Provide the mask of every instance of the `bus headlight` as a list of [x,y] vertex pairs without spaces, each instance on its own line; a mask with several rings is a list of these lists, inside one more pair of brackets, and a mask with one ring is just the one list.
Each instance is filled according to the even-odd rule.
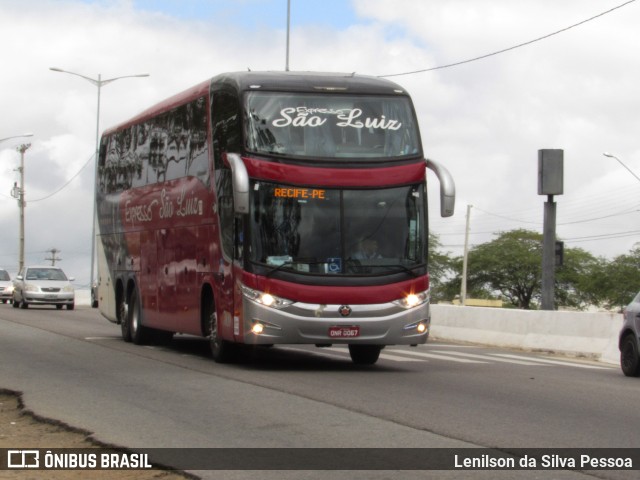
[[271,308],[278,309],[284,308],[292,304],[293,301],[275,296],[268,293],[259,291],[242,285],[241,290],[244,296],[249,299],[255,302],[260,304]]
[[404,298],[394,301],[393,303],[403,308],[408,309],[416,307],[424,304],[430,301],[430,292],[431,291],[427,290],[422,292],[416,293],[407,294]]

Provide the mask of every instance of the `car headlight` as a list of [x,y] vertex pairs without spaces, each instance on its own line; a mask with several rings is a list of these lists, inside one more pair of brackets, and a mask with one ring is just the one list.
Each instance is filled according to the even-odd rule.
[[67,286],[66,286],[61,290],[64,292],[74,292],[74,290],[73,286],[69,285]]
[[37,285],[31,284],[25,284],[24,290],[28,292],[37,292],[39,291],[39,287]]
[[249,299],[255,302],[260,304],[271,308],[280,309],[291,305],[293,301],[275,296],[268,293],[253,289],[242,285],[241,290],[244,296]]
[[393,303],[403,308],[408,309],[416,307],[424,304],[429,302],[430,298],[430,289],[422,292],[416,293],[411,293],[406,295],[405,297],[395,301]]

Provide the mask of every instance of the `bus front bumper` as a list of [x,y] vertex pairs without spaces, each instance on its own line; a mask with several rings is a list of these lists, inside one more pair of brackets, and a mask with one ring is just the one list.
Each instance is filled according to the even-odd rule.
[[329,305],[294,303],[278,310],[255,302],[243,297],[243,320],[243,335],[235,340],[248,344],[262,345],[271,344],[314,344],[319,345],[340,344],[411,345],[424,344],[428,340],[430,325],[430,311],[428,301],[418,306],[407,309],[392,303],[361,305]]

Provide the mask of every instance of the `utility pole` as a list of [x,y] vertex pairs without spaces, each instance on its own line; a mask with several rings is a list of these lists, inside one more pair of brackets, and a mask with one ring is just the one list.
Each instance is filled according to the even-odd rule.
[[468,257],[468,251],[470,228],[470,216],[472,205],[467,205],[467,207],[465,237],[463,260],[462,280],[461,285],[460,301],[462,306],[466,305],[465,304],[467,293],[467,279]]
[[20,185],[14,184],[11,194],[14,198],[17,198],[20,212],[19,241],[19,267],[18,271],[21,271],[24,265],[24,254],[25,232],[25,216],[24,211],[26,204],[24,199],[25,195],[24,184],[24,155],[26,151],[32,144],[23,144],[16,148],[21,155],[20,166],[18,170],[20,174]]
[[61,252],[61,251],[55,248],[52,248],[52,249],[48,251],[51,253],[51,257],[45,258],[45,260],[53,262],[50,264],[55,267],[56,261],[60,261],[63,259],[56,256],[56,255]]

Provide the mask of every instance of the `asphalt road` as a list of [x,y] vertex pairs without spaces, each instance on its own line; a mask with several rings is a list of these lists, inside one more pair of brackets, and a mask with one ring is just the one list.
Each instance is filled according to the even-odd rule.
[[[88,307],[59,311],[46,307],[23,310],[0,304],[0,387],[21,391],[27,407],[37,413],[93,432],[99,441],[133,448],[196,447],[279,448],[302,447],[417,447],[568,448],[640,448],[640,379],[625,378],[618,367],[573,359],[466,345],[432,343],[418,348],[388,347],[374,367],[353,366],[345,348],[319,349],[300,345],[255,350],[235,365],[218,365],[211,360],[206,340],[177,335],[168,346],[137,346],[121,341],[119,329]],[[601,471],[584,472],[504,471],[437,471],[438,478],[637,478],[637,472]],[[383,472],[305,472],[262,472],[261,478],[436,478],[436,472],[401,472],[400,476]],[[256,478],[247,472],[212,472],[198,472],[205,478]]]

